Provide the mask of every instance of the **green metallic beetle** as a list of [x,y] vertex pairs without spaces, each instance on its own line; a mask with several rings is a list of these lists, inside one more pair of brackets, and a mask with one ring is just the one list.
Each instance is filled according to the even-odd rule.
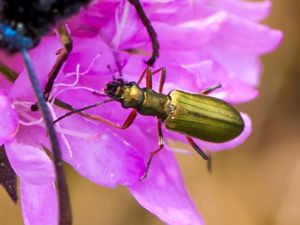
[[[133,122],[138,113],[147,116],[155,116],[158,120],[159,147],[155,151],[151,152],[144,175],[142,179],[146,178],[150,164],[154,156],[163,148],[164,144],[161,126],[162,122],[167,129],[183,134],[192,146],[205,160],[209,159],[206,153],[197,146],[191,137],[215,143],[220,143],[229,141],[241,134],[244,128],[244,122],[239,112],[234,107],[219,99],[207,96],[206,95],[216,89],[221,87],[221,85],[216,85],[205,90],[198,94],[194,94],[178,90],[173,90],[166,95],[161,93],[162,91],[166,76],[166,69],[162,68],[152,72],[148,67],[143,73],[137,82],[126,82],[121,78],[116,79],[106,84],[104,91],[110,99],[100,103],[73,111],[79,112],[84,116],[101,122],[116,128],[125,129],[129,127]],[[129,115],[122,126],[121,126],[99,116],[86,113],[81,111],[110,101],[116,101],[120,102],[123,108],[133,108],[133,110]],[[160,72],[161,74],[158,91],[156,93],[152,88],[152,76]],[[141,88],[139,85],[146,75],[146,88]]]

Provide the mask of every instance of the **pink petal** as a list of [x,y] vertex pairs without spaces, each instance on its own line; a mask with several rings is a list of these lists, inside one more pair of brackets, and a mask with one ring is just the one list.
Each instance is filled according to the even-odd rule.
[[265,18],[269,15],[271,8],[271,2],[272,1],[268,0],[257,2],[242,1],[236,0],[214,0],[215,4],[222,10],[226,10],[228,12],[250,20],[259,21]]
[[[232,80],[241,81],[252,86],[258,86],[261,72],[261,65],[256,55],[251,54],[247,54],[240,52],[233,51],[232,49],[210,47],[209,51],[215,62],[214,67],[224,72],[222,73],[227,73],[226,76]],[[215,67],[216,63],[220,63],[219,68]],[[216,73],[215,72],[215,68],[212,72]]]
[[23,59],[20,53],[12,54],[8,54],[4,51],[0,51],[0,55],[1,63],[2,63],[10,68],[17,73],[21,72],[24,68]]
[[115,64],[115,60],[113,52],[106,42],[98,36],[93,38],[73,38],[74,47],[63,69],[65,74],[72,72],[76,72],[77,65],[81,66],[80,67],[80,72],[87,72],[88,75],[95,75],[100,76],[98,75],[112,74],[111,70],[114,70]]
[[236,51],[240,51],[245,53],[258,54],[262,54],[270,52],[274,49],[281,43],[283,35],[281,31],[272,29],[265,25],[263,25],[250,21],[246,19],[231,15],[226,22],[212,44],[216,48],[223,48],[230,49]]
[[[195,225],[199,224],[203,224],[203,222],[193,203],[190,199],[185,188],[183,180],[175,158],[166,146],[153,160],[150,167],[147,179],[143,181],[136,180],[134,183],[127,185],[129,190],[141,205],[168,224],[176,225],[179,224],[191,224]],[[157,149],[157,130],[155,120],[157,119],[153,118],[153,123],[147,126],[139,126],[140,121],[148,119],[146,116],[138,116],[137,121],[130,128],[125,131],[116,131],[125,140],[130,143],[141,153],[145,163],[146,163],[151,152]]]
[[46,184],[40,185],[35,185],[27,183],[22,177],[20,180],[21,204],[24,223],[26,225],[58,225],[58,206],[57,202],[56,191],[53,183]]
[[190,199],[185,188],[183,179],[182,178],[176,161],[171,152],[163,150],[153,159],[148,176],[145,180],[128,187],[129,190],[139,203],[145,208],[157,216],[167,224],[178,225],[188,225],[186,224],[200,225],[205,224],[199,215],[194,205]]
[[159,40],[162,50],[167,50],[169,49],[174,51],[178,50],[182,51],[191,49],[200,48],[204,45],[208,43],[212,38],[214,38],[222,26],[222,25],[227,19],[228,15],[223,12],[219,12],[209,17],[202,19],[191,21],[185,23],[177,24],[175,27],[173,24],[159,23],[152,23],[159,35]]
[[5,145],[6,152],[13,169],[20,178],[25,182],[32,185],[41,185],[48,184],[54,182],[55,178],[54,166],[52,162],[48,156],[42,149],[38,148],[28,145],[15,142],[12,142]]
[[[43,88],[48,79],[48,75],[55,62],[57,58],[56,52],[62,47],[59,41],[58,37],[46,37],[42,39],[41,43],[37,47],[30,51],[30,54],[35,71],[39,79],[41,85]],[[33,93],[31,84],[28,77],[27,70],[24,69],[12,86],[9,96],[14,99],[16,98],[24,100],[31,100],[35,99],[34,93]]]
[[68,135],[65,136],[67,141],[61,141],[61,146],[63,150],[63,154],[64,160],[70,164],[82,175],[96,183],[99,184],[110,187],[114,187],[120,184],[127,185],[136,182],[142,174],[144,170],[144,161],[139,152],[134,146],[127,142],[106,125],[92,121],[88,122],[77,115],[75,115],[64,119],[59,125],[64,129],[68,131]]
[[15,136],[18,130],[19,124],[18,116],[16,112],[12,103],[4,92],[0,91],[0,141],[0,145],[1,145],[13,139]]

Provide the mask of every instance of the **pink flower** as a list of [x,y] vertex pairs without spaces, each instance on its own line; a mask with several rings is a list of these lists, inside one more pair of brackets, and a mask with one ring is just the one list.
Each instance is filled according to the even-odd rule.
[[[222,83],[222,88],[215,91],[212,95],[234,104],[249,101],[256,97],[261,67],[258,57],[262,54],[269,52],[278,46],[283,34],[257,22],[267,16],[271,6],[270,1],[258,2],[246,2],[230,0],[198,1],[150,1],[144,0],[143,5],[157,33],[160,44],[160,56],[154,68],[167,67],[167,77],[163,93],[168,93],[172,88],[198,93],[202,90],[218,83]],[[155,157],[146,180],[138,181],[145,169],[145,164],[151,151],[157,148],[156,118],[139,116],[128,130],[120,130],[86,119],[79,115],[73,115],[59,122],[56,127],[60,139],[64,160],[82,175],[98,184],[110,187],[125,185],[140,204],[168,224],[188,225],[205,224],[187,194],[178,165],[169,146],[165,145],[164,150]],[[112,80],[112,74],[118,77],[118,62],[121,66],[124,79],[128,81],[136,81],[145,67],[144,61],[150,57],[151,49],[148,34],[128,1],[95,1],[87,10],[68,21],[74,48],[58,77],[51,93],[52,100],[57,98],[77,108],[99,101],[103,98],[92,93],[103,90],[105,83]],[[4,144],[10,161],[21,181],[21,195],[23,212],[26,224],[40,224],[43,218],[45,224],[55,224],[57,208],[53,185],[53,169],[42,147],[49,145],[39,113],[30,111],[30,107],[35,101],[25,70],[12,85],[3,85],[1,80],[0,88],[8,91],[8,96],[1,93],[5,105],[1,107],[0,112],[8,112],[8,117],[0,121],[0,127],[7,128],[0,133],[0,142]],[[38,47],[30,52],[41,83],[45,85],[47,81],[47,75],[56,59],[55,53],[61,46],[56,36],[46,36]],[[117,103],[108,103],[88,111],[121,124],[129,113]],[[214,151],[232,148],[244,142],[251,132],[251,123],[247,115],[243,114],[246,126],[244,132],[232,141],[220,144],[215,144],[196,140],[200,147],[206,150]],[[54,105],[52,101],[49,105],[54,118],[63,115],[66,111]],[[184,140],[181,135],[163,129],[165,139]],[[43,204],[43,200],[49,192],[51,197],[47,202],[47,208]],[[158,75],[153,78],[155,91],[159,80]],[[31,159],[25,162],[23,157]],[[41,183],[35,183],[38,178]]]

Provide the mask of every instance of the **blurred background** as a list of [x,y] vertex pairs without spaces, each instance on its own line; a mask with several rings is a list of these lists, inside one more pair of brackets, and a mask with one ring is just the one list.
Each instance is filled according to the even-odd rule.
[[[300,2],[296,0],[283,1],[279,0],[272,0],[273,4],[272,13],[265,23],[284,32],[285,38],[281,46],[274,52],[262,58],[264,69],[260,87],[260,96],[252,102],[237,106],[240,110],[248,113],[253,121],[253,132],[250,138],[242,145],[234,150],[217,153],[213,155],[213,173],[209,174],[203,161],[194,155],[177,154],[181,169],[191,196],[208,225],[300,225],[300,89],[300,24],[298,20],[300,11]],[[142,208],[127,191],[124,187],[109,189],[94,184],[74,172],[71,168],[67,168],[70,191],[75,225],[85,224],[90,225],[117,225],[121,224],[136,225],[159,225],[163,224],[159,219]],[[0,225],[18,225],[23,223],[20,205],[14,205],[10,200],[2,187],[0,187]]]

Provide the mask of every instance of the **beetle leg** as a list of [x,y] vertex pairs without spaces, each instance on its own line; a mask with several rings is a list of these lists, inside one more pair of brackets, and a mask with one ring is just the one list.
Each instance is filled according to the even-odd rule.
[[[63,24],[59,26],[58,30],[60,38],[61,43],[63,44],[64,48],[59,49],[57,52],[58,57],[57,57],[56,61],[48,75],[48,80],[45,87],[44,91],[44,95],[46,99],[47,100],[54,84],[54,82],[63,64],[67,59],[71,51],[73,46],[72,43],[72,39],[65,25]],[[34,111],[38,111],[37,104],[35,104],[31,106],[31,110]]]
[[131,126],[135,119],[137,115],[137,114],[136,110],[132,110],[130,114],[127,117],[123,124],[124,125],[120,125],[116,123],[104,118],[94,114],[84,113],[86,112],[79,113],[81,114],[85,117],[90,119],[95,120],[110,126],[115,128],[122,129],[126,129]]
[[143,72],[137,82],[138,86],[144,78],[147,73],[149,73],[150,68],[148,66]]
[[191,137],[187,136],[185,136],[187,140],[189,143],[198,154],[205,160],[207,160],[207,165],[208,171],[212,172],[211,171],[211,156],[206,153],[195,143]]
[[81,115],[86,118],[100,122],[115,128],[122,129],[126,129],[131,126],[131,125],[134,121],[137,115],[137,111],[136,110],[132,110],[130,114],[127,117],[123,124],[121,125],[118,124],[102,117],[97,115],[84,112],[82,111],[84,110],[92,108],[104,103],[106,102],[101,102],[79,109],[74,109],[68,113],[56,119],[54,122],[55,123],[63,119],[64,118],[69,116],[75,113],[77,113]]
[[220,83],[217,84],[212,86],[208,88],[203,90],[204,91],[199,92],[201,93],[199,94],[206,95],[212,92],[217,89],[222,87]]
[[164,146],[164,142],[161,126],[161,122],[159,119],[157,124],[158,132],[158,137],[159,141],[158,142],[159,146],[156,150],[151,152],[148,160],[147,161],[147,162],[144,174],[143,175],[140,179],[141,181],[147,178],[150,166],[153,159],[162,149]]
[[[166,70],[163,66],[160,70],[159,68],[159,71],[161,71],[161,76],[159,82],[159,84],[158,93],[160,93],[161,95],[163,87],[165,82],[166,76]],[[152,73],[156,73],[158,70],[157,70]]]
[[152,88],[152,76],[156,74],[157,74],[162,71],[161,75],[160,84],[160,88],[158,89],[162,89],[162,87],[164,83],[166,75],[166,68],[164,67],[160,68],[156,70],[152,71],[151,68],[147,67],[143,72],[137,82],[138,86],[145,77],[146,75],[146,87],[148,88]]
[[187,136],[186,137],[186,138],[189,143],[193,148],[204,160],[208,160],[209,158],[209,156],[195,143],[191,137]]
[[145,62],[147,65],[152,66],[155,62],[159,55],[159,48],[160,48],[156,33],[154,29],[143,8],[140,1],[138,0],[128,0],[135,8],[137,13],[146,29],[147,29],[147,31],[151,40],[152,46],[152,54],[150,58]]
[[161,94],[162,92],[163,87],[165,82],[166,76],[166,69],[167,68],[163,67],[161,68],[160,68],[152,72],[150,68],[147,69],[149,70],[145,73],[146,75],[146,87],[150,89],[152,89],[152,76],[160,72],[161,72],[159,83],[158,93]]

